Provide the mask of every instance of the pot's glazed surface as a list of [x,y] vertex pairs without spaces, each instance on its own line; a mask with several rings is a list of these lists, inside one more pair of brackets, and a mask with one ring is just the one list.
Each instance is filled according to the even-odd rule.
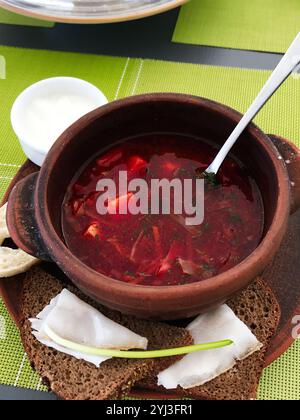
[[[189,317],[222,303],[261,273],[276,253],[284,235],[290,210],[290,183],[285,165],[278,151],[269,138],[253,125],[248,128],[233,150],[234,155],[245,164],[254,178],[261,192],[264,204],[265,222],[262,241],[252,254],[239,264],[227,271],[216,276],[200,282],[181,286],[138,286],[114,280],[92,270],[76,258],[65,245],[61,228],[61,208],[67,188],[77,171],[93,156],[106,147],[123,139],[143,133],[159,132],[180,134],[203,138],[221,146],[240,118],[240,114],[222,105],[204,99],[178,94],[153,94],[134,97],[112,103],[85,116],[66,131],[60,138],[50,152],[39,174],[25,180],[14,189],[9,200],[8,223],[11,234],[16,243],[26,251],[57,263],[76,285],[88,295],[112,308],[144,318],[171,319]],[[24,196],[27,204],[24,212]]]

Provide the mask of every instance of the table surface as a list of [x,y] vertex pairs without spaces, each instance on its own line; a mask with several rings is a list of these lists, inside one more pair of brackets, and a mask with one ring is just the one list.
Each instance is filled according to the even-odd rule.
[[[171,43],[171,41],[178,15],[178,8],[170,12],[136,21],[101,25],[75,25],[57,24],[52,28],[46,28],[0,24],[0,35],[1,45],[13,46],[30,48],[88,53],[107,55],[157,59],[202,64],[245,68],[264,69],[274,69],[281,58],[281,54],[276,54],[219,48]],[[0,400],[55,400],[56,398],[53,394],[19,388],[0,385]]]

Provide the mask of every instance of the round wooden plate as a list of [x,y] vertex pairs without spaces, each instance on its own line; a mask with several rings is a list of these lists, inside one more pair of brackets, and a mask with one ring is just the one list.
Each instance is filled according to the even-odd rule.
[[[281,318],[278,330],[271,343],[266,360],[266,367],[275,360],[289,348],[293,342],[292,332],[293,326],[292,321],[295,316],[300,314],[300,213],[299,209],[295,214],[290,217],[289,226],[284,240],[277,255],[270,266],[266,269],[262,276],[266,283],[270,286],[278,300],[281,308]],[[4,279],[0,279],[0,293],[12,317],[18,326],[20,315],[20,299],[24,275],[19,275],[12,278]],[[3,203],[7,201],[8,195],[15,184],[26,176],[40,169],[29,161],[27,161],[20,169],[8,189],[3,200]],[[145,396],[145,393],[136,392],[135,396]],[[151,397],[157,397],[157,395],[151,395]],[[46,269],[49,270],[49,263]]]

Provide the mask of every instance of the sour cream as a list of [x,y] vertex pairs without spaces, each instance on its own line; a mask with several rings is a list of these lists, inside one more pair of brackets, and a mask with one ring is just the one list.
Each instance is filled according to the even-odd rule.
[[92,98],[74,94],[67,94],[62,92],[48,95],[45,97],[35,98],[24,111],[24,133],[26,137],[30,138],[40,146],[45,151],[49,150],[60,135],[74,122],[84,115],[98,107],[98,103]]
[[66,77],[57,77],[43,80],[31,86],[19,95],[14,104],[11,113],[11,120],[13,128],[19,139],[24,152],[28,158],[41,167],[48,152],[58,138],[70,125],[89,112],[107,103],[107,99],[99,89],[91,84],[81,79]]

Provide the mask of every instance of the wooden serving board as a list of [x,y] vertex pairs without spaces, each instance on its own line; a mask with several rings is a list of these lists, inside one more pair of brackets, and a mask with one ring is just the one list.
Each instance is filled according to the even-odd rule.
[[[288,349],[293,342],[292,333],[293,326],[291,321],[295,316],[300,314],[300,209],[290,219],[287,233],[278,253],[273,262],[265,271],[262,275],[263,278],[271,288],[276,296],[280,305],[282,314],[278,330],[273,339],[270,346],[266,361],[266,367],[270,364]],[[0,279],[0,293],[12,317],[18,326],[19,319],[20,299],[24,275],[19,275],[12,278],[4,279]],[[8,196],[11,190],[16,183],[28,175],[40,169],[28,160],[20,169],[8,189],[3,200],[3,203],[7,201]],[[50,263],[55,271],[55,265]],[[49,272],[49,264],[47,264],[47,269]]]

